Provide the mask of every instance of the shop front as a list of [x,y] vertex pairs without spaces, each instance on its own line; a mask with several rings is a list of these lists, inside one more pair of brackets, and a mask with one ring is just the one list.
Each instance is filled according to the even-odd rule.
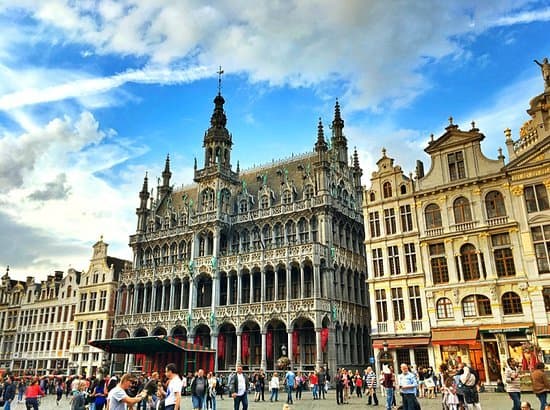
[[377,365],[377,371],[380,372],[383,365],[393,366],[394,370],[397,371],[401,363],[413,364],[418,367],[427,367],[433,365],[433,358],[430,359],[429,343],[430,337],[412,337],[410,338],[394,338],[374,339],[373,344],[374,354],[376,358]]
[[467,363],[478,371],[481,381],[486,381],[482,348],[482,345],[479,339],[478,327],[454,327],[452,328],[438,328],[432,329],[432,342],[437,369],[442,365],[446,365],[448,370],[452,375],[459,363]]
[[544,362],[548,369],[550,366],[550,325],[543,325],[541,326],[536,326],[536,338],[538,347],[539,359],[540,361]]
[[506,364],[508,358],[514,358],[521,368],[525,375],[522,379],[522,390],[529,390],[530,386],[530,371],[534,366],[538,360],[537,349],[532,343],[533,323],[514,323],[512,324],[481,325],[479,329],[484,356],[484,362],[488,364],[485,369],[485,376],[488,383],[495,384],[500,380],[504,380],[504,371]]

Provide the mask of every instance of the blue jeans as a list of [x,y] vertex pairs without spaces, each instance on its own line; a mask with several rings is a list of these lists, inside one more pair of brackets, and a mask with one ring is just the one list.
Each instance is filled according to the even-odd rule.
[[11,406],[11,404],[10,400],[6,400],[4,406],[4,410],[10,410]]
[[545,410],[545,409],[547,402],[547,392],[542,392],[544,393],[537,393],[536,395],[539,400],[541,404],[540,408],[541,410]]
[[234,399],[234,410],[239,410],[240,404],[241,402],[243,410],[247,410],[248,408],[248,398],[247,393],[246,391],[243,395],[239,396],[237,395]]
[[205,405],[205,398],[204,396],[192,395],[192,403],[193,409],[203,409],[203,408]]
[[416,408],[416,395],[413,393],[404,393],[402,394],[403,402],[403,410],[415,410]]
[[293,390],[293,386],[287,386],[287,403],[292,404],[293,402],[292,394]]
[[315,385],[313,385],[312,389],[312,393],[313,399],[316,399],[318,396],[318,387],[315,383]]
[[270,401],[274,401],[272,400],[278,401],[278,393],[279,389],[277,388],[272,388],[271,392]]
[[508,392],[509,396],[512,400],[513,402],[513,406],[512,410],[521,410],[521,393],[519,392]]
[[391,410],[392,408],[393,403],[394,399],[394,388],[387,388],[385,389],[386,395],[386,410]]

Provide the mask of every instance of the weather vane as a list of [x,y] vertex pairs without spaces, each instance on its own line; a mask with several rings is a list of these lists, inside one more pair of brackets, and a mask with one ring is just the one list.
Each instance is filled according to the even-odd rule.
[[218,94],[222,95],[221,94],[221,88],[222,74],[224,74],[224,72],[221,66],[219,66],[219,70],[217,71],[218,77]]

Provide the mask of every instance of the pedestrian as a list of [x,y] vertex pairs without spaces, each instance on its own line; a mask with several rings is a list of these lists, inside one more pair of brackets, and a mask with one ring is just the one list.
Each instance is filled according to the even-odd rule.
[[103,379],[99,380],[97,384],[96,384],[92,393],[95,406],[95,410],[103,410],[104,407],[106,403],[106,398],[107,394],[105,386],[105,381],[106,380]]
[[354,381],[356,394],[358,398],[362,398],[363,382],[361,375],[360,375],[358,370],[356,370],[354,377]]
[[191,382],[190,386],[191,390],[192,408],[195,409],[202,410],[206,403],[205,402],[208,390],[208,382],[204,376],[204,369],[199,369],[197,373]]
[[168,384],[166,392],[166,397],[164,400],[165,410],[180,410],[181,397],[182,383],[181,379],[178,374],[176,366],[174,363],[168,363],[165,368],[165,375],[168,380]]
[[56,390],[56,405],[59,406],[59,404],[62,398],[64,390],[64,385],[62,381],[60,380],[57,381]]
[[327,374],[324,368],[325,367],[320,367],[320,369],[317,374],[317,388],[320,400],[321,398],[326,399],[326,394],[325,383],[327,379]]
[[395,383],[396,385],[395,375],[392,370],[392,366],[384,365],[382,371],[382,379],[381,383],[385,392],[386,396],[386,410],[391,410],[395,403]]
[[530,403],[525,401],[523,403],[522,401],[520,406],[521,410],[532,410],[532,407]]
[[12,401],[15,399],[16,393],[16,387],[14,383],[13,378],[10,374],[6,379],[3,392],[4,406],[4,410],[10,410]]
[[513,406],[512,410],[521,410],[521,400],[520,379],[519,370],[516,362],[514,358],[508,358],[507,365],[505,370],[506,390],[509,396],[513,402]]
[[216,405],[216,392],[217,380],[215,376],[212,372],[209,372],[207,376],[208,392],[207,390],[206,401],[206,407],[207,409],[216,410],[217,406]]
[[366,380],[368,392],[368,398],[367,405],[371,405],[378,406],[378,399],[376,394],[377,384],[377,379],[376,375],[371,366],[367,367],[367,375]]
[[296,383],[296,378],[295,374],[290,367],[285,376],[284,383],[286,387],[287,391],[287,401],[285,401],[289,404],[293,404],[293,398],[292,394]]
[[297,400],[301,400],[302,398],[302,393],[305,387],[305,381],[304,376],[303,376],[301,371],[298,371],[296,379],[296,392],[295,396]]
[[259,377],[260,385],[261,389],[260,394],[261,392],[261,401],[265,401],[264,395],[265,389],[265,380],[266,378],[264,373],[263,370],[260,370]]
[[238,366],[236,374],[234,376],[232,381],[229,386],[234,400],[234,410],[239,410],[241,402],[243,410],[247,410],[248,408],[247,390],[248,384],[247,377],[243,374],[242,370],[242,366]]
[[129,397],[126,391],[136,379],[134,375],[127,373],[122,376],[119,383],[108,393],[108,406],[109,410],[125,410],[127,405],[129,407],[138,403],[146,397],[146,393],[144,391],[135,397]]
[[44,392],[40,387],[38,378],[34,378],[31,382],[30,386],[26,390],[26,405],[27,409],[33,408],[34,410],[38,410],[38,399],[46,394]]
[[398,382],[401,392],[403,400],[403,410],[416,410],[419,406],[418,402],[416,398],[418,386],[417,378],[413,373],[409,371],[409,367],[406,363],[402,363],[400,367],[401,369],[401,374],[399,375]]
[[336,397],[337,405],[344,404],[344,400],[343,391],[344,388],[343,373],[340,369],[337,369],[335,377]]
[[254,380],[254,388],[255,396],[254,400],[255,402],[259,402],[261,398],[261,385],[259,375],[258,373],[255,373]]
[[25,393],[27,387],[25,382],[23,378],[22,377],[18,384],[18,403],[22,403],[23,401],[23,397]]
[[481,410],[478,390],[479,376],[475,370],[469,366],[462,363],[458,366],[462,368],[462,373],[459,377],[459,380],[464,398],[464,401],[468,410],[474,409]]
[[277,401],[278,401],[279,384],[279,380],[278,373],[274,372],[271,379],[269,383],[269,389],[271,392],[270,398],[270,402]]
[[312,386],[312,394],[313,400],[315,400],[319,398],[318,389],[318,377],[315,371],[312,371],[309,376],[309,377],[308,381],[310,386]]
[[540,409],[544,410],[547,404],[547,392],[550,391],[550,382],[547,376],[544,371],[545,367],[545,363],[539,362],[535,366],[535,368],[531,374],[532,384],[533,393],[536,395],[540,402]]

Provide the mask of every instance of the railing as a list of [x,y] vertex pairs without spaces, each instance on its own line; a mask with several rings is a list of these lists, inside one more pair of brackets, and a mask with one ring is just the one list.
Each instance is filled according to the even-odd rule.
[[412,320],[412,331],[415,332],[421,332],[423,329],[423,324],[422,320]]
[[430,237],[442,235],[444,233],[444,229],[441,227],[437,228],[427,229],[426,232],[426,236]]
[[479,221],[471,221],[467,222],[456,224],[452,226],[454,231],[456,232],[460,232],[467,231],[474,229],[477,226],[478,222]]
[[487,225],[490,226],[502,225],[507,223],[508,221],[508,216],[499,216],[501,217],[496,217],[488,219],[487,220]]
[[379,322],[378,321],[377,326],[378,333],[387,333],[388,331],[388,323],[386,322]]

